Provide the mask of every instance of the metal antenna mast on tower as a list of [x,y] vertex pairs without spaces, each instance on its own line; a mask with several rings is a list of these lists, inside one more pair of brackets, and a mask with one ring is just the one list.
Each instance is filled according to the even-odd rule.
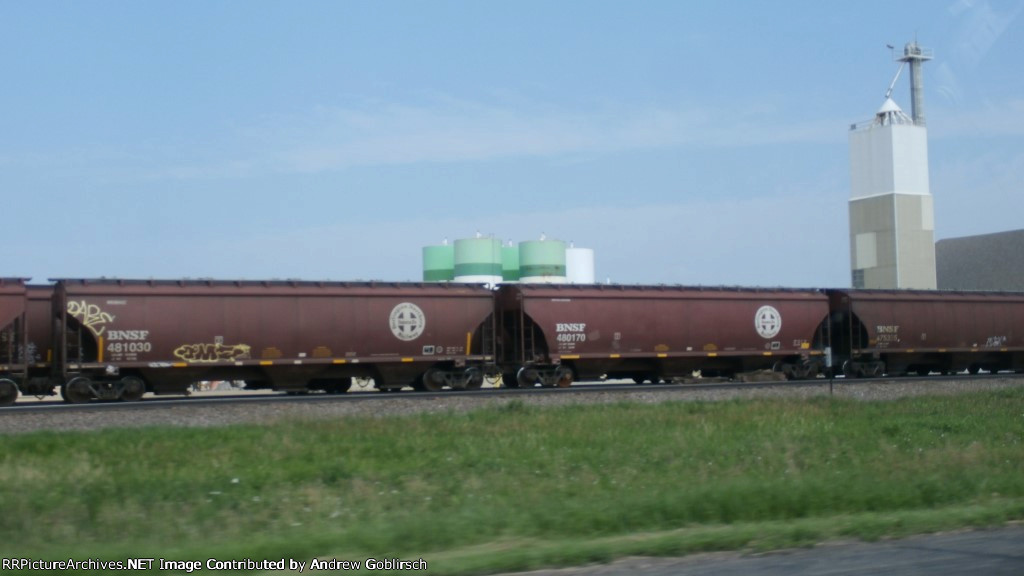
[[910,70],[912,117],[915,125],[926,126],[923,104],[923,86],[922,63],[933,58],[932,50],[920,48],[916,40],[905,45],[903,57],[898,61],[910,64]]

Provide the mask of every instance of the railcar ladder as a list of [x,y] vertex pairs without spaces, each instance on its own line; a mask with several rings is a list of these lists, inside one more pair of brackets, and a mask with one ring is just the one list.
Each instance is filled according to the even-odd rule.
[[535,333],[536,327],[531,318],[523,313],[522,318],[522,346],[523,346],[521,358],[526,361],[531,361],[535,359],[536,355],[535,342],[536,344],[536,337]]
[[85,362],[84,353],[85,347],[82,338],[82,326],[76,322],[70,322],[66,334],[66,339],[65,348],[67,355],[67,361],[70,363],[81,363]]
[[10,326],[0,331],[0,364],[7,365],[15,365],[20,363],[18,359],[19,340],[17,326],[17,321]]
[[474,354],[484,356],[494,356],[498,352],[495,348],[495,322],[494,315],[490,314],[479,329],[480,335],[479,339],[480,347]]

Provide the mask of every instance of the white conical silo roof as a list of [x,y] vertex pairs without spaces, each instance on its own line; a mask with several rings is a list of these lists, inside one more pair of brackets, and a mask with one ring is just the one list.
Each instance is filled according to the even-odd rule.
[[891,98],[887,98],[877,113],[875,119],[875,124],[887,125],[900,124],[913,124],[913,122]]
[[901,109],[895,102],[892,98],[887,98],[881,107],[876,114],[885,114],[895,112],[902,113]]

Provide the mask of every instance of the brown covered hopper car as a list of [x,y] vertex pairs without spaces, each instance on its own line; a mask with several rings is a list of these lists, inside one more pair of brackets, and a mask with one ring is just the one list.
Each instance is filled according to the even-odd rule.
[[499,295],[499,330],[504,344],[501,354],[505,383],[532,386],[536,384],[566,386],[575,379],[631,378],[638,382],[691,376],[697,370],[705,376],[717,375],[728,376],[760,369],[776,368],[792,377],[812,377],[823,368],[823,351],[827,341],[828,297],[819,290],[696,288],[668,286],[633,286],[503,285]]
[[836,324],[832,327],[834,349],[849,353],[842,361],[847,376],[876,376],[887,374],[944,372],[1019,370],[1024,370],[1024,293],[1014,293],[913,291],[833,290],[830,294]]
[[40,397],[52,395],[60,381],[53,377],[57,368],[53,363],[56,343],[54,337],[55,317],[53,303],[54,285],[26,285],[25,333],[26,337],[25,351],[21,359],[25,364],[26,376],[19,383],[21,393]]
[[198,380],[244,380],[248,387],[292,391],[325,390],[337,393],[348,389],[353,377],[373,378],[380,389],[396,389],[408,385],[430,389],[442,386],[479,387],[483,380],[483,366],[493,362],[492,292],[478,285],[272,281],[149,281],[64,279],[57,281],[54,304],[59,321],[57,365],[65,399],[76,402],[97,398],[137,399],[147,390],[162,393],[179,393]]
[[27,303],[25,280],[20,278],[0,278],[0,405],[8,405],[17,399],[20,385],[25,379],[27,372],[24,350],[26,345],[25,337],[25,315]]

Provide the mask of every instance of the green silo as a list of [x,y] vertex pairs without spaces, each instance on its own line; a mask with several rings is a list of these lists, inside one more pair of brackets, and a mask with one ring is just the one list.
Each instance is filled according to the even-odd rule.
[[547,283],[566,283],[566,246],[564,242],[556,240],[540,240],[519,243],[520,281],[526,283],[534,282]]
[[510,242],[502,248],[502,275],[504,281],[518,281],[520,278],[519,248]]
[[454,278],[456,282],[495,284],[500,283],[502,279],[502,249],[501,243],[498,239],[477,237],[472,239],[461,239],[455,241],[454,261]]
[[423,280],[426,282],[444,282],[454,280],[454,259],[455,253],[454,246],[443,244],[445,245],[427,246],[423,248]]

